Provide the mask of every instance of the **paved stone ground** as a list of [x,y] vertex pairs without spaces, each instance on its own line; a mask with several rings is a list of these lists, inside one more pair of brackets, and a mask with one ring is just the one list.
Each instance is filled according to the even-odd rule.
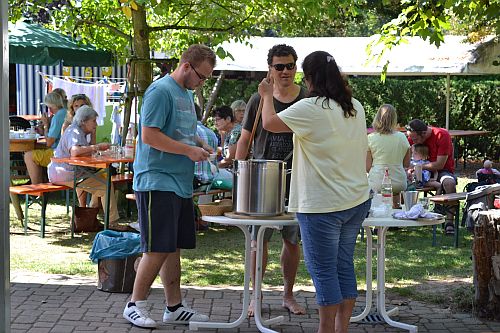
[[[11,278],[11,333],[87,333],[91,331],[107,333],[148,332],[153,331],[130,326],[122,317],[122,311],[129,294],[108,293],[97,290],[96,279],[59,275],[27,274],[14,272]],[[391,303],[399,306],[399,315],[393,318],[403,322],[418,325],[418,332],[449,333],[459,333],[472,332],[483,333],[500,332],[500,323],[480,321],[467,314],[453,314],[448,310],[436,306],[392,296],[389,293],[388,298]],[[210,288],[182,287],[183,297],[189,305],[210,316],[211,320],[218,321],[234,320],[239,317],[242,307],[242,288],[230,288],[216,287]],[[281,307],[281,297],[279,291],[265,289],[264,296],[263,317],[284,315],[284,323],[271,327],[279,332],[294,333],[312,333],[317,331],[318,318],[314,295],[311,290],[298,290],[296,294],[298,301],[307,307],[308,313],[302,316],[291,315]],[[380,323],[361,323],[350,325],[350,332],[406,332]],[[163,292],[160,286],[154,285],[149,300],[153,305],[152,314],[154,319],[161,320],[163,308]],[[200,329],[199,332],[258,332],[253,319],[245,321],[239,329]],[[155,332],[167,332],[180,333],[189,331],[186,326],[161,325]],[[355,313],[360,313],[364,302],[364,297],[359,297],[356,306]]]

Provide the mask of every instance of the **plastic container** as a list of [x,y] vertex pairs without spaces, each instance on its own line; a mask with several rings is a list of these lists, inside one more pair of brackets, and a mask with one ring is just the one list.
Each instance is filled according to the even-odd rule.
[[135,262],[140,255],[140,235],[136,233],[114,231],[110,229],[97,233],[93,243],[90,258],[93,262],[98,264],[98,289],[107,292],[128,293],[132,292],[134,282],[136,273],[134,266]]
[[120,293],[130,293],[133,291],[133,287],[136,275],[135,264],[136,261],[139,257],[139,255],[134,255],[120,259],[98,259],[98,282],[97,289],[107,292]]
[[392,199],[393,193],[391,180],[389,175],[389,171],[387,167],[386,167],[384,171],[383,180],[382,178],[381,187],[382,203],[383,203],[387,215],[390,215],[392,211],[392,205],[393,201]]
[[135,154],[135,140],[132,126],[128,131],[125,142],[124,153],[126,158],[133,158]]

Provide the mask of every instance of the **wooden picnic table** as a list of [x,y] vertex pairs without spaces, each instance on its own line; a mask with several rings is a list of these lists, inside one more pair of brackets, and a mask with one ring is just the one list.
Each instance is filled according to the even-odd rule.
[[472,136],[481,136],[486,135],[490,133],[489,131],[479,130],[449,130],[450,135],[452,138],[454,142],[455,156],[455,165],[457,165],[459,156],[456,152],[457,150],[456,148],[457,144],[456,140],[459,138],[463,138],[464,140],[464,147],[462,156],[463,160],[463,169],[467,168],[466,167],[467,149],[468,148],[467,143],[467,137]]
[[[52,158],[52,162],[63,163],[67,163],[79,167],[84,167],[79,169],[85,173],[84,178],[94,177],[99,178],[98,173],[88,172],[85,167],[90,167],[96,169],[102,169],[106,170],[106,178],[105,182],[106,188],[106,195],[104,205],[105,205],[104,214],[104,225],[107,230],[109,226],[110,193],[111,185],[111,175],[110,166],[114,163],[129,163],[134,161],[134,157],[128,157],[103,155],[98,157],[86,156],[82,156],[62,158]],[[75,190],[73,192],[72,226],[71,235],[73,238],[74,224],[74,214],[76,202]],[[73,184],[73,188],[76,188],[77,182],[77,173],[75,169]]]
[[[22,153],[33,150],[39,146],[37,145],[42,145],[46,148],[45,142],[45,138],[35,139],[15,138],[17,139],[9,139],[9,153]],[[19,220],[23,223],[24,219],[23,213],[20,204],[18,196],[15,194],[10,193],[10,198],[17,216]],[[15,185],[12,182],[12,177],[11,180],[11,185]]]
[[[461,192],[457,193],[453,193],[437,195],[429,197],[429,200],[437,204],[442,205],[446,212],[454,214],[455,218],[454,229],[455,227],[454,234],[454,247],[458,248],[459,235],[460,207],[460,201],[467,199],[468,192]],[[433,241],[434,244],[434,238]]]

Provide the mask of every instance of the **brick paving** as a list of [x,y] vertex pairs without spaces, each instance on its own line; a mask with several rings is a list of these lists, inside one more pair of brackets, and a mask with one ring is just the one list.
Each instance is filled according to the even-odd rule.
[[[122,318],[122,310],[130,294],[108,293],[96,289],[96,279],[82,277],[14,272],[11,277],[11,333],[87,333],[91,331],[106,333],[148,333],[154,330],[135,328]],[[470,332],[485,333],[500,332],[500,323],[477,320],[469,314],[454,313],[434,305],[419,302],[389,295],[387,301],[399,306],[399,313],[394,319],[410,324],[418,325],[418,332],[449,333],[461,333]],[[209,315],[212,321],[232,321],[239,317],[242,307],[242,288],[214,287],[182,287],[185,302],[199,311]],[[307,307],[307,314],[301,316],[291,315],[281,307],[281,293],[276,289],[264,289],[263,319],[281,315],[284,316],[284,323],[272,326],[275,331],[290,333],[312,333],[317,331],[318,317],[314,294],[310,288],[297,289],[296,296],[299,302]],[[407,332],[381,323],[359,323],[350,325],[349,331],[354,333],[369,332]],[[160,323],[162,316],[164,295],[161,286],[154,284],[149,299],[153,306],[152,317]],[[253,319],[248,319],[238,329],[201,329],[197,332],[258,332]],[[171,325],[163,324],[153,332],[168,332],[177,333],[190,332],[187,326]],[[360,313],[364,302],[364,293],[357,300],[355,313]]]

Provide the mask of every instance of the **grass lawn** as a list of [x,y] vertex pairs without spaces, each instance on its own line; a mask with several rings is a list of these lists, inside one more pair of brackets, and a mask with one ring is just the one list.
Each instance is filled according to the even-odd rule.
[[[432,227],[414,228],[403,228],[389,231],[387,240],[386,257],[386,279],[389,290],[405,296],[447,304],[458,304],[467,307],[472,297],[471,279],[472,275],[471,246],[473,236],[462,228],[460,232],[460,246],[457,250],[453,246],[453,237],[445,236],[442,229],[438,226],[438,246],[432,248]],[[95,233],[76,235],[74,239],[70,239],[69,226],[70,216],[66,216],[66,208],[62,199],[52,199],[47,210],[48,225],[45,240],[39,237],[39,224],[38,219],[40,211],[37,205],[30,208],[29,235],[25,236],[11,204],[10,211],[11,233],[11,270],[89,276],[97,276],[97,265],[92,264],[88,258]],[[216,226],[198,234],[196,249],[183,251],[182,258],[183,274],[181,284],[203,286],[213,285],[226,286],[243,286],[243,272],[244,238],[240,230],[234,227],[226,227]],[[270,243],[269,262],[263,286],[282,286],[282,279],[279,260],[281,249],[281,237],[275,233]],[[365,262],[366,253],[364,241],[358,236],[358,244],[355,256],[355,261],[359,289],[365,289]],[[296,286],[312,286],[311,280],[302,261],[297,277]],[[459,192],[468,180],[460,177]]]

